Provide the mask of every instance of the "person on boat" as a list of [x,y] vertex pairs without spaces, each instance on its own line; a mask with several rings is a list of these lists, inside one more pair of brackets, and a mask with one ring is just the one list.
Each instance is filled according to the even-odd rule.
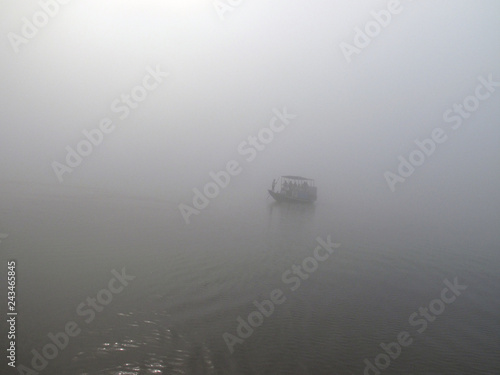
[[276,183],[276,179],[273,179],[272,184],[272,190],[274,193]]

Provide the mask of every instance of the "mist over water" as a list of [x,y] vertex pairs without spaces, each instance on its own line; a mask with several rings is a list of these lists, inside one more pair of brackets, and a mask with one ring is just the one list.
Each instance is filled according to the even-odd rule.
[[[279,0],[270,4],[240,3],[222,15],[213,1],[117,1],[58,4],[57,12],[37,34],[14,48],[11,32],[23,37],[23,16],[30,22],[42,5],[8,1],[0,6],[4,44],[0,48],[3,82],[0,86],[2,119],[0,194],[0,257],[3,279],[0,296],[7,315],[9,261],[16,260],[15,370],[4,355],[0,360],[0,373],[79,374],[336,374],[494,375],[500,373],[499,341],[499,181],[500,50],[499,7],[496,1],[402,2],[367,46],[359,46],[359,31],[394,5],[381,1],[318,3]],[[319,197],[314,204],[277,203],[269,196],[272,180],[286,174],[315,179]],[[9,349],[8,320],[2,319],[2,348]],[[346,55],[345,43],[359,51]]]
[[[451,235],[433,226],[402,215],[383,220],[355,220],[346,208],[330,197],[315,205],[277,204],[263,198],[256,204],[246,199],[233,199],[230,207],[209,209],[191,227],[164,213],[175,209],[169,201],[138,198],[89,189],[58,189],[22,184],[6,184],[13,199],[1,209],[10,215],[4,222],[12,231],[3,244],[18,259],[18,273],[25,276],[19,281],[19,312],[20,350],[29,365],[31,349],[40,349],[49,342],[47,333],[61,331],[67,321],[76,321],[82,331],[47,369],[47,373],[184,373],[188,374],[247,373],[362,373],[365,358],[372,359],[381,352],[380,343],[393,342],[400,331],[410,332],[414,341],[391,366],[391,371],[408,373],[417,358],[428,373],[490,373],[497,365],[496,355],[498,345],[494,331],[498,308],[498,253],[486,234],[482,238],[456,232]],[[468,288],[421,334],[407,321],[410,315],[440,295],[444,280],[456,278]],[[238,317],[245,318],[256,309],[253,303],[268,300],[274,289],[280,289],[286,298],[262,324],[230,354],[222,335],[226,332],[237,336]],[[293,291],[294,283],[282,281],[283,273],[313,254],[317,236],[328,236],[342,245]],[[107,286],[113,269],[120,271],[123,266],[135,279],[87,324],[89,316],[77,313],[77,306]],[[462,352],[474,355],[478,362],[464,363]],[[33,202],[29,210],[21,210],[28,202]]]

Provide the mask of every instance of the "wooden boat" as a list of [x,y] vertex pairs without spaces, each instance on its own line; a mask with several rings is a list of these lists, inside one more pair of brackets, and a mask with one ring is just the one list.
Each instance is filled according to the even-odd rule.
[[287,202],[310,203],[315,202],[317,198],[317,189],[314,180],[298,176],[282,176],[277,179],[273,180],[272,189],[268,190],[269,194],[278,202]]

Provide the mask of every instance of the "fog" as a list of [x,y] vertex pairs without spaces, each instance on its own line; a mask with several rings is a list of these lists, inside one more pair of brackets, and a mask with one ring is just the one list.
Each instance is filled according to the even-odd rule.
[[[339,45],[344,42],[354,46],[355,27],[363,28],[373,18],[370,12],[388,9],[386,1],[330,2],[276,1],[271,4],[243,3],[224,13],[221,20],[211,1],[117,1],[62,4],[56,15],[27,43],[17,45],[18,54],[9,39],[4,37],[1,62],[4,73],[1,87],[3,122],[1,146],[2,181],[19,181],[57,185],[61,187],[90,186],[127,194],[166,199],[176,205],[192,201],[192,188],[201,188],[210,180],[207,173],[224,169],[229,159],[240,162],[243,170],[217,198],[213,205],[230,205],[233,199],[246,199],[266,190],[275,176],[293,174],[317,179],[320,195],[345,204],[361,218],[370,211],[412,211],[431,220],[433,215],[453,219],[455,212],[483,211],[486,221],[498,219],[499,154],[498,93],[493,93],[456,132],[443,119],[443,113],[475,91],[479,76],[499,81],[500,31],[497,23],[500,7],[496,1],[401,2],[388,25],[358,54],[351,54],[348,61]],[[384,172],[397,172],[399,154],[407,158],[416,147],[413,140],[428,138],[435,127],[444,127],[449,137],[404,183],[397,183],[395,193],[388,188]],[[102,118],[111,118],[116,128],[60,183],[51,163],[65,162],[67,145],[73,148],[83,139],[82,130],[97,128]],[[297,117],[249,163],[236,151],[239,144],[268,125],[275,109],[286,109]],[[113,102],[142,82],[148,67],[158,67],[170,75],[122,120],[110,109]],[[22,17],[32,18],[40,5],[5,1],[2,6],[2,34],[21,33]],[[473,215],[467,225],[479,223]]]
[[[56,15],[28,43],[17,45],[18,54],[9,38],[4,38],[1,62],[4,73],[1,87],[3,123],[1,180],[53,184],[59,187],[90,186],[127,194],[166,199],[174,204],[191,203],[193,187],[201,189],[210,179],[207,173],[224,169],[229,159],[240,162],[243,170],[217,198],[213,205],[231,205],[231,200],[248,199],[255,192],[265,192],[273,177],[289,173],[317,179],[320,195],[344,205],[361,217],[371,211],[412,211],[431,221],[434,215],[452,219],[454,210],[461,212],[481,211],[487,221],[498,219],[499,154],[498,93],[491,94],[456,132],[442,119],[445,111],[475,92],[479,76],[499,81],[500,33],[497,23],[500,7],[495,1],[467,2],[402,1],[388,25],[368,45],[346,59],[339,44],[344,42],[354,46],[355,29],[373,19],[371,12],[388,8],[382,1],[308,3],[288,0],[264,4],[242,3],[219,17],[211,1],[117,1],[62,4]],[[406,158],[416,147],[413,140],[428,138],[435,127],[445,128],[449,138],[403,183],[397,183],[394,193],[389,189],[384,172],[397,172],[399,154]],[[97,128],[102,118],[111,118],[116,128],[60,183],[51,163],[65,161],[67,145],[75,149],[85,129]],[[239,144],[269,124],[276,107],[298,116],[249,163],[236,151]],[[110,109],[113,102],[142,82],[148,66],[170,74],[123,120]],[[21,33],[22,17],[31,18],[40,6],[7,1],[2,4],[2,34]],[[473,215],[467,225],[479,223]]]
[[[18,256],[19,246],[38,252],[38,260],[47,264],[34,272],[27,283],[34,290],[24,298],[37,301],[39,281],[61,271],[70,286],[87,285],[83,274],[99,267],[100,277],[113,267],[137,264],[137,290],[130,292],[135,302],[148,295],[162,295],[164,306],[178,294],[179,317],[194,299],[206,308],[199,309],[200,320],[216,311],[211,298],[222,291],[245,299],[251,292],[230,289],[241,272],[249,286],[267,286],[268,280],[246,270],[243,260],[262,271],[278,274],[291,265],[287,246],[313,240],[318,233],[334,233],[354,247],[360,240],[383,254],[384,244],[391,242],[390,259],[406,268],[404,257],[415,257],[415,269],[432,269],[434,258],[425,256],[435,250],[445,273],[466,266],[454,256],[494,267],[499,241],[500,202],[500,126],[500,4],[497,0],[306,1],[168,0],[46,1],[26,2],[3,0],[0,6],[1,129],[0,146],[1,170],[0,241],[7,250],[3,258]],[[272,206],[268,192],[274,179],[287,174],[314,179],[319,190],[316,204],[295,217],[285,208]],[[394,283],[385,280],[385,259],[360,250],[355,257],[345,256],[346,278],[339,285],[354,285],[347,276],[373,273],[389,289]],[[160,271],[164,265],[190,287],[211,284],[208,295],[185,294],[173,276],[167,284]],[[57,295],[61,304],[70,294],[77,304],[83,298],[74,287]],[[235,306],[227,304],[220,326],[232,324]],[[65,246],[80,257],[62,270]],[[275,222],[289,224],[296,237],[281,236]],[[426,285],[426,274],[415,278],[422,289],[433,288],[432,271]],[[197,190],[210,202],[205,210],[195,203]],[[424,239],[434,243],[415,256],[412,252]],[[358,372],[364,355],[349,349]],[[101,344],[96,338],[82,339],[92,349]],[[215,181],[217,192],[207,199],[207,186]],[[282,252],[280,258],[266,247],[270,243]],[[244,244],[233,254],[228,248],[239,241]],[[141,247],[149,257],[140,258],[134,246]],[[333,274],[324,271],[324,290]],[[187,216],[182,207],[200,211]],[[134,223],[141,235],[127,231]],[[311,231],[302,237],[301,228],[308,225]],[[400,256],[394,249],[399,246],[408,254]],[[47,329],[41,327],[37,337],[45,337]],[[72,279],[74,270],[80,270],[83,276]],[[53,317],[55,327],[66,318]],[[457,262],[445,269],[446,259]],[[401,318],[409,315],[401,306]],[[183,250],[190,248],[187,262]],[[260,258],[252,259],[258,247]],[[52,316],[47,306],[42,314]]]

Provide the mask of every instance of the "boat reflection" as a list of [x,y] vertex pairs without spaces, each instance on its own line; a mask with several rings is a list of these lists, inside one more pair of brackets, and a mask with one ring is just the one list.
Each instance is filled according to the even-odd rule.
[[299,231],[305,231],[312,228],[314,223],[315,213],[316,208],[314,204],[307,205],[298,203],[284,202],[273,202],[268,205],[268,219],[269,217],[268,226],[269,230],[279,232],[284,230]]

